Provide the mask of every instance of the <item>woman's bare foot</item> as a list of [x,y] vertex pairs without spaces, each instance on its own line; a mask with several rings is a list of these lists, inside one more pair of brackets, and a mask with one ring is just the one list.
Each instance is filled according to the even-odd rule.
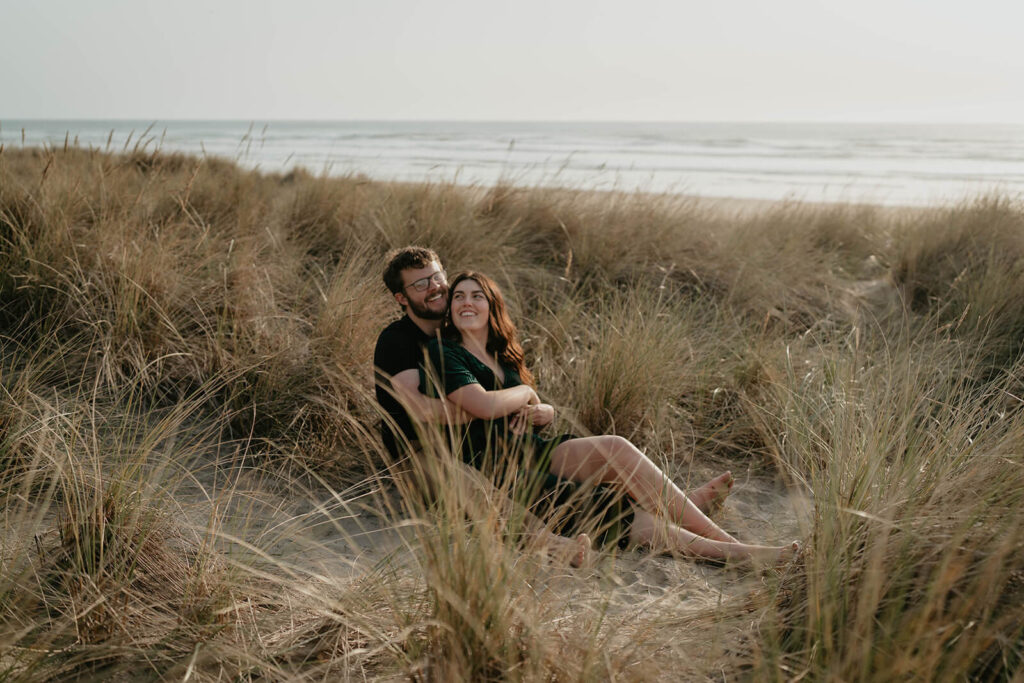
[[730,471],[726,472],[716,477],[697,489],[687,494],[690,501],[702,512],[707,515],[715,512],[720,509],[728,496],[735,481]]
[[732,565],[745,566],[761,569],[779,568],[789,564],[798,558],[801,550],[798,542],[795,541],[788,545],[780,546],[772,546],[752,545],[739,543],[731,544],[715,543],[713,547],[706,547],[700,548],[703,552],[695,558],[698,562],[720,566]]
[[802,548],[797,540],[792,542],[792,543],[784,547],[776,558],[775,562],[775,566],[780,567],[797,561],[800,557],[802,552]]
[[798,541],[794,541],[788,545],[780,546],[749,546],[751,550],[748,560],[753,564],[765,568],[782,567],[793,561],[799,556],[801,549]]

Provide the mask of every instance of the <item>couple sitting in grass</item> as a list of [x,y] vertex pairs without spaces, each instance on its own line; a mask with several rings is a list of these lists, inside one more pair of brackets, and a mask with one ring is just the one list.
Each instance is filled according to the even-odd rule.
[[592,538],[582,530],[595,529],[601,545],[644,546],[659,551],[672,551],[710,560],[736,560],[771,565],[790,558],[798,545],[772,546],[742,544],[707,517],[728,495],[734,480],[728,471],[687,495],[638,448],[622,437],[608,435],[581,437],[566,435],[544,438],[533,432],[552,423],[555,409],[539,398],[501,292],[493,280],[481,273],[467,272],[454,277],[450,285],[437,255],[429,249],[412,246],[390,252],[383,281],[406,314],[379,334],[374,359],[377,378],[377,399],[388,416],[381,424],[383,441],[394,458],[419,450],[420,437],[431,424],[445,424],[463,462],[491,475],[512,476],[523,482],[524,505],[549,523],[545,533],[548,545],[566,553],[574,566],[587,560]]

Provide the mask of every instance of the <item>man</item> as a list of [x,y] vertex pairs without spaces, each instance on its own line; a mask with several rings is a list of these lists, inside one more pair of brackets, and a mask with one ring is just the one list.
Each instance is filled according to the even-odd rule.
[[445,272],[436,253],[424,247],[411,246],[389,251],[383,277],[385,284],[405,313],[403,317],[387,326],[378,337],[374,354],[376,399],[388,416],[380,423],[383,442],[393,458],[399,459],[403,444],[415,446],[418,441],[414,421],[445,422],[445,408],[441,400],[427,397],[419,392],[419,370],[424,358],[424,345],[438,333],[448,305],[448,287]]

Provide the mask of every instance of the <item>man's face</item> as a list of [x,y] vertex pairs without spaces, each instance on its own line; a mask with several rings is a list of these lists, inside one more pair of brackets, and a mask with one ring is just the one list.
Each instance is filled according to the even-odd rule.
[[448,285],[442,268],[438,262],[434,261],[424,267],[416,269],[406,269],[401,272],[403,284],[403,290],[394,296],[400,305],[408,307],[408,311],[421,319],[430,320],[439,320],[443,318],[447,309],[448,301]]

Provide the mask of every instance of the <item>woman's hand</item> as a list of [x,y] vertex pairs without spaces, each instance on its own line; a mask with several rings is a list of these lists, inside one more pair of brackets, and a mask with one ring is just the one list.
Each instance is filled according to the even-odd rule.
[[544,403],[528,406],[529,418],[532,425],[537,426],[544,426],[550,424],[554,418],[554,409],[552,405]]
[[509,424],[509,428],[512,433],[519,435],[526,433],[531,426],[542,426],[552,423],[554,416],[554,408],[549,404],[540,403],[526,406],[515,413],[511,418]]

